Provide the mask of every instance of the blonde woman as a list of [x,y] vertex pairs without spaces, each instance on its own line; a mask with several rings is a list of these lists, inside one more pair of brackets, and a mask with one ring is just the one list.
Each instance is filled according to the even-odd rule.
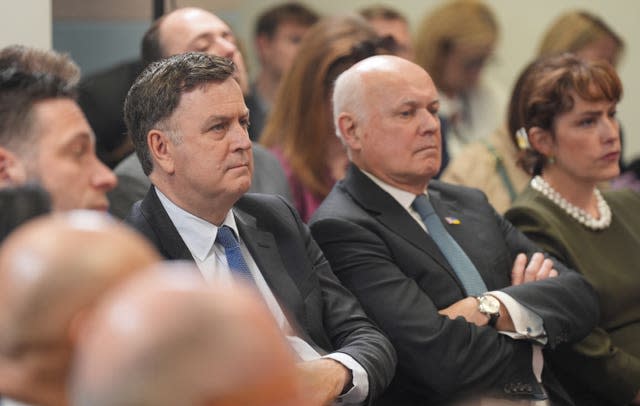
[[500,124],[506,99],[505,90],[482,76],[485,65],[494,52],[498,38],[499,30],[497,20],[492,10],[483,2],[476,0],[457,0],[444,3],[425,16],[418,29],[416,39],[416,62],[428,72],[437,86],[440,98],[440,114],[444,150],[443,169],[449,158],[454,158],[463,146],[472,140],[486,137]]

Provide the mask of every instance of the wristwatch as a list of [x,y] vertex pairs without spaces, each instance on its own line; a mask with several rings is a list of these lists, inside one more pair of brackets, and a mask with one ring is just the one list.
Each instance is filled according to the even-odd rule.
[[488,325],[494,327],[500,315],[499,311],[500,309],[500,301],[493,296],[489,295],[482,295],[477,297],[478,303],[478,311],[488,316],[489,320]]

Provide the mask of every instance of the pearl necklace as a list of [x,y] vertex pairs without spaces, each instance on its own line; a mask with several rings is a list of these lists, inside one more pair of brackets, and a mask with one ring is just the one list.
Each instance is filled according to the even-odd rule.
[[540,176],[535,176],[530,183],[532,188],[538,191],[566,212],[570,216],[588,228],[594,230],[602,230],[610,226],[612,216],[610,208],[597,188],[593,191],[596,197],[598,211],[600,215],[599,219],[594,218],[593,216],[584,210],[570,203],[555,190]]

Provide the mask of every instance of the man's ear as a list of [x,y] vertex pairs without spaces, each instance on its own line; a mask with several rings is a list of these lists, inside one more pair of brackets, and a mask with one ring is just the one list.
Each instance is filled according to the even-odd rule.
[[147,135],[147,142],[154,167],[159,169],[167,174],[172,175],[175,170],[175,166],[173,156],[174,148],[174,144],[166,132],[156,129],[152,129]]
[[22,161],[18,156],[0,145],[0,187],[6,187],[12,185],[18,185],[26,182],[26,170]]
[[342,112],[339,116],[337,122],[338,127],[342,136],[344,142],[350,151],[357,151],[361,149],[361,129],[358,124],[359,124],[353,114],[345,112]]
[[553,150],[553,138],[551,132],[548,130],[543,129],[539,127],[531,127],[528,132],[528,137],[532,148],[536,151],[547,157],[551,157],[554,155]]

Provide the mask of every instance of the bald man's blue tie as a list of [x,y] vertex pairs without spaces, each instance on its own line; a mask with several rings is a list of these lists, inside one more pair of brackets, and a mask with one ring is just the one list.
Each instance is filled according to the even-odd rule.
[[255,283],[253,277],[245,260],[242,255],[239,243],[235,236],[234,231],[229,227],[225,225],[219,228],[216,237],[216,243],[220,244],[224,249],[228,264],[234,275],[240,279],[251,283]]
[[418,212],[427,228],[430,235],[455,272],[462,284],[468,296],[477,296],[486,292],[487,288],[478,271],[469,258],[459,245],[446,230],[431,204],[425,195],[418,195],[411,206]]

